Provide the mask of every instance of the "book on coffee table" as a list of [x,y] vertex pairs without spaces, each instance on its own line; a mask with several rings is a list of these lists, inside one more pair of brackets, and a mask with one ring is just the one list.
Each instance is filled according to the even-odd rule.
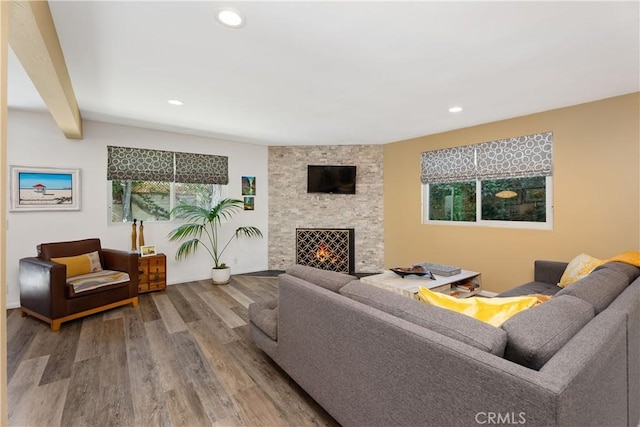
[[477,288],[477,285],[471,282],[467,282],[465,283],[461,283],[455,284],[455,287],[460,290],[464,292],[471,292]]

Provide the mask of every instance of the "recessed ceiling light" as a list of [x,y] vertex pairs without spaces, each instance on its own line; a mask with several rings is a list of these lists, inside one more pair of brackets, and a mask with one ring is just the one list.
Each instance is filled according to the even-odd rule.
[[169,99],[171,100],[167,100],[167,101],[169,104],[178,106],[183,105],[183,102],[179,100],[173,99]]
[[239,28],[245,24],[245,20],[242,14],[238,11],[234,9],[228,8],[222,8],[217,10],[216,15],[216,20],[220,23],[228,27],[233,28]]
[[455,113],[460,112],[464,109],[463,108],[459,106],[456,106],[449,108],[448,112]]

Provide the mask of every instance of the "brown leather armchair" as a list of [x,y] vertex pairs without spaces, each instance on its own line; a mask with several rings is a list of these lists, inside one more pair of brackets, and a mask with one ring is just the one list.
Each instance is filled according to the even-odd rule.
[[[30,315],[49,323],[53,331],[58,331],[63,322],[131,303],[135,308],[138,304],[138,255],[130,252],[101,248],[100,240],[96,238],[82,240],[41,244],[37,246],[39,256],[20,259],[19,264],[20,297],[22,316]],[[98,251],[103,269],[128,273],[130,280],[125,282],[106,285],[76,293],[73,287],[67,283],[67,265],[51,261],[51,258],[70,257],[89,253]]]

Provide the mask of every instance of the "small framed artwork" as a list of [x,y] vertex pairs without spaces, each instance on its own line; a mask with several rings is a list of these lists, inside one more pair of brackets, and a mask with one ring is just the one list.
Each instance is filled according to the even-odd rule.
[[254,210],[254,197],[250,196],[248,197],[244,197],[244,210]]
[[68,169],[10,166],[10,210],[15,212],[22,211],[39,211],[80,210],[80,169]]
[[140,256],[143,257],[152,256],[157,254],[155,245],[142,245],[144,246],[140,246]]
[[245,196],[252,196],[256,195],[256,178],[252,176],[243,176],[242,179],[242,195]]

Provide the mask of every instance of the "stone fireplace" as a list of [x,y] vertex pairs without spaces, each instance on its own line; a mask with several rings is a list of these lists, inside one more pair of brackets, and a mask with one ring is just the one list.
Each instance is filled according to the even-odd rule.
[[354,257],[354,229],[296,228],[296,263],[321,269],[326,270],[353,274],[355,270]]

